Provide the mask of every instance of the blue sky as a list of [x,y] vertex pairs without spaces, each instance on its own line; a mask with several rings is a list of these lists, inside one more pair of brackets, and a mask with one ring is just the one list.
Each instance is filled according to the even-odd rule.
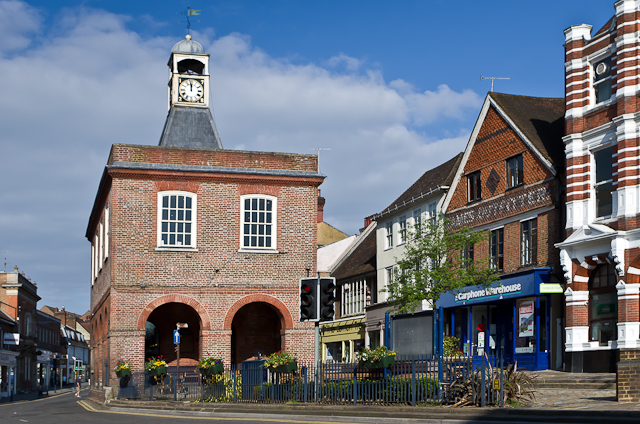
[[0,112],[3,129],[0,138],[0,249],[10,271],[15,264],[38,284],[43,303],[82,313],[89,308],[90,243],[83,237],[95,194],[112,143],[157,145],[166,115],[167,62],[171,47],[185,35],[185,18],[178,13],[188,6],[202,10],[190,33],[211,55],[212,106],[224,148],[305,153],[316,147],[332,149],[321,153],[321,171],[329,176],[321,188],[326,201],[325,220],[346,233],[357,233],[365,216],[380,212],[427,170],[462,152],[490,84],[479,76],[510,77],[509,81],[496,81],[495,91],[543,97],[563,97],[563,29],[586,22],[598,30],[614,13],[613,0],[472,1],[226,1],[190,2],[114,1],[0,1]]

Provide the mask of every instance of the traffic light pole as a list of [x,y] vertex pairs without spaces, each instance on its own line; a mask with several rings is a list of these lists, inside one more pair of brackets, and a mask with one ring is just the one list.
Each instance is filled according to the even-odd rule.
[[319,353],[320,343],[320,323],[315,321],[314,344],[314,371],[315,369],[314,376],[314,400],[317,404],[318,400],[319,380],[320,357]]

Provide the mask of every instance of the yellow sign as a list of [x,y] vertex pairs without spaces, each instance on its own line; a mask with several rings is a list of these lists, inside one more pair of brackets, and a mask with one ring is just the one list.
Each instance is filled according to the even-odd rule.
[[493,382],[493,389],[495,390],[499,390],[500,388],[500,380],[498,379],[494,379]]

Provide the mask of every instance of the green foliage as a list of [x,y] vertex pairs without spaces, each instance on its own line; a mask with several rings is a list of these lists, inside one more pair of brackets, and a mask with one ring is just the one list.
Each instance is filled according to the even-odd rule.
[[410,228],[404,255],[400,258],[395,258],[398,265],[394,273],[394,279],[386,289],[389,294],[389,301],[397,307],[399,313],[410,313],[420,309],[423,299],[427,301],[434,306],[442,294],[450,291],[457,292],[468,286],[477,285],[486,287],[498,280],[498,273],[488,266],[488,257],[471,261],[462,259],[459,252],[487,238],[486,232],[474,232],[468,228],[453,228],[446,218],[425,221],[418,227]]
[[443,356],[447,357],[458,356],[464,355],[459,349],[460,343],[460,339],[454,336],[444,336],[443,341]]
[[[203,397],[200,401],[203,402],[228,402],[234,400],[234,376],[232,371],[227,371],[222,374],[210,376],[203,378],[203,382],[205,385]],[[237,373],[235,380],[235,389],[236,399],[242,399],[242,381],[241,374]]]
[[535,384],[537,380],[537,375],[533,375],[523,371],[517,371],[517,362],[514,363],[507,366],[504,372],[504,376],[503,389],[505,402],[513,404],[526,404],[534,400],[535,400]]

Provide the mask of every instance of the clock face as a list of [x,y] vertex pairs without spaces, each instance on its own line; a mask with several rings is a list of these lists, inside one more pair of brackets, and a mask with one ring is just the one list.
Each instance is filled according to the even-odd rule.
[[179,86],[179,93],[182,100],[189,102],[199,102],[203,95],[203,87],[200,81],[193,79],[186,79],[181,82]]

